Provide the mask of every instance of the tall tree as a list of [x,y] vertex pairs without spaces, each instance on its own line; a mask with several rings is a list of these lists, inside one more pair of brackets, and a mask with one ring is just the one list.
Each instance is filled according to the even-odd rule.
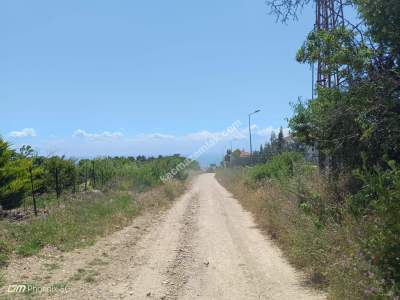
[[11,209],[19,206],[21,203],[26,192],[25,187],[26,171],[21,163],[17,158],[18,157],[17,153],[13,150],[11,150],[9,145],[7,142],[0,138],[0,205],[5,209]]
[[284,150],[285,144],[284,136],[283,132],[283,128],[281,126],[280,129],[278,136],[277,143],[278,152],[280,153]]

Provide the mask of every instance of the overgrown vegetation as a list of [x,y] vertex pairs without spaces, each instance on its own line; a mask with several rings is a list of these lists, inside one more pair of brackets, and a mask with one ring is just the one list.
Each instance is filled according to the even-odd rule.
[[13,249],[20,256],[29,256],[37,253],[43,246],[52,246],[64,251],[92,244],[99,236],[103,236],[131,223],[132,218],[144,209],[151,209],[155,207],[167,206],[169,202],[183,191],[183,182],[172,181],[163,186],[143,194],[136,194],[122,191],[103,194],[92,193],[84,194],[80,197],[64,204],[64,207],[53,207],[45,218],[33,218],[25,222],[12,222],[4,221],[0,223],[0,227],[3,233],[1,237],[10,253]]
[[[317,166],[305,161],[299,153],[287,152],[276,156],[268,163],[251,168],[218,169],[217,178],[241,201],[245,208],[252,212],[261,228],[277,241],[291,262],[306,271],[312,283],[327,290],[331,299],[379,299],[394,298],[399,292],[398,281],[396,277],[399,259],[398,210],[400,191],[398,169],[392,169],[384,174],[377,172],[374,176],[362,179],[367,181],[358,193],[347,195],[345,204],[337,203],[338,183],[330,180],[329,176],[322,175]],[[368,216],[358,210],[360,206],[375,212]],[[368,201],[361,205],[358,201]],[[389,202],[391,211],[387,211]],[[384,194],[381,188],[386,187]]]
[[[25,146],[18,151],[13,151],[6,142],[0,139],[0,203],[5,210],[1,211],[0,222],[0,267],[7,263],[8,256],[13,252],[22,256],[36,255],[44,246],[52,246],[64,251],[92,244],[96,239],[128,224],[132,218],[143,210],[164,207],[184,190],[184,180],[188,175],[188,169],[180,171],[173,181],[162,183],[160,177],[186,159],[178,155],[154,158],[138,157],[109,157],[92,159],[76,160],[55,156],[49,158],[36,155],[30,146]],[[197,169],[197,163],[193,161],[192,168]]]

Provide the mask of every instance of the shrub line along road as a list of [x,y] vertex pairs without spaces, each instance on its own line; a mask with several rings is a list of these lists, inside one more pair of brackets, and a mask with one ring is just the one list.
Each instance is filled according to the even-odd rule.
[[[49,282],[67,282],[67,294],[57,293],[49,297],[55,299],[228,299],[280,299],[325,299],[324,295],[303,286],[301,276],[286,262],[278,248],[258,230],[249,213],[243,210],[239,203],[216,180],[213,174],[204,174],[195,178],[189,190],[167,211],[155,217],[146,216],[138,217],[132,225],[101,240],[92,247],[63,254],[62,262],[54,258],[61,265],[49,275]],[[16,265],[11,264],[9,268],[20,269],[20,273],[12,275],[16,281],[25,272],[34,273],[42,268],[44,263],[31,259],[28,270],[24,270],[20,267],[28,261]]]

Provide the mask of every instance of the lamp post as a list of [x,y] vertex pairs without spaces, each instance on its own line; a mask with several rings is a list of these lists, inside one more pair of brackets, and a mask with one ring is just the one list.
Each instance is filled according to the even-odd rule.
[[261,111],[262,110],[258,109],[248,115],[249,121],[249,129],[250,145],[250,158],[252,162],[252,155],[253,157],[252,152],[253,154],[252,147],[252,141],[251,124],[251,116]]

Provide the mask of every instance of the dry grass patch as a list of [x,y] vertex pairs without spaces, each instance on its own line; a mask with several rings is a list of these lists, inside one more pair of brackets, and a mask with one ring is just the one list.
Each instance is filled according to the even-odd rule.
[[[248,169],[236,169],[232,170],[218,170],[217,179],[240,201],[244,208],[252,213],[256,222],[271,238],[275,240],[291,263],[306,272],[309,283],[313,286],[327,290],[331,299],[394,299],[383,293],[379,297],[371,296],[370,290],[379,291],[383,284],[379,277],[379,273],[363,255],[362,240],[362,234],[366,225],[362,222],[357,222],[347,214],[343,212],[340,224],[327,217],[323,222],[313,214],[307,213],[307,207],[301,207],[301,197],[307,196],[297,194],[288,189],[288,181],[283,187],[276,181],[272,181],[255,184],[249,180]],[[328,188],[322,184],[322,178],[316,179],[309,183],[319,198],[323,198],[328,204]],[[301,180],[308,180],[304,176]]]

